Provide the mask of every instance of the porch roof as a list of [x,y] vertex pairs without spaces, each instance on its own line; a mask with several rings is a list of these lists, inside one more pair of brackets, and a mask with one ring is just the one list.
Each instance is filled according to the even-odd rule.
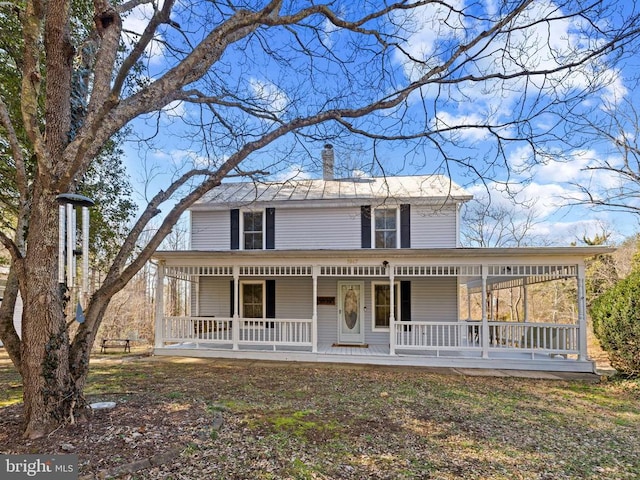
[[519,285],[537,283],[562,278],[577,277],[578,266],[583,264],[585,258],[615,251],[610,247],[524,247],[519,248],[454,248],[432,249],[368,249],[346,250],[294,250],[202,251],[198,250],[178,251],[157,251],[154,258],[165,263],[176,276],[187,278],[191,275],[232,275],[234,265],[240,266],[240,275],[295,276],[311,276],[313,264],[319,266],[321,276],[388,277],[390,271],[385,267],[390,266],[397,277],[455,276],[472,291],[480,291],[481,265],[486,265],[488,285],[494,290]]
[[519,247],[497,248],[469,248],[465,247],[451,248],[407,249],[353,249],[349,250],[327,249],[279,250],[159,250],[154,253],[153,258],[173,264],[202,265],[203,261],[234,263],[271,263],[275,261],[318,262],[348,260],[403,262],[410,261],[459,263],[468,264],[497,263],[506,264],[516,262],[535,264],[555,263],[559,262],[580,263],[585,259],[596,255],[612,253],[616,248],[604,246],[570,247]]

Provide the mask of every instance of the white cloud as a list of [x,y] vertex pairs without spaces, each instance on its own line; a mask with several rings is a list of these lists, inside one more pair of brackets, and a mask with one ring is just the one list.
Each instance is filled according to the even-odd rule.
[[176,117],[183,118],[186,113],[186,107],[184,102],[180,101],[174,101],[164,107],[163,111],[167,116],[172,117]]
[[[407,34],[406,41],[401,45],[402,51],[398,48],[395,52],[395,58],[402,66],[406,77],[411,80],[416,80],[432,67],[440,64],[442,60],[439,50],[439,44],[449,39],[462,39],[464,35],[463,17],[453,12],[453,10],[442,5],[430,4],[419,7],[394,15],[393,23],[402,26],[400,34]],[[450,7],[461,10],[464,2],[460,0],[455,0]]]
[[[445,129],[455,127],[476,126],[474,125],[481,126],[486,124],[486,118],[478,113],[454,115],[447,112],[439,112],[436,116],[432,123],[434,129]],[[473,141],[486,139],[490,132],[483,128],[462,128],[455,131],[455,135],[458,135],[462,138]]]
[[[138,41],[138,36],[143,33],[150,20],[153,15],[154,7],[149,4],[142,4],[133,9],[123,20],[123,30],[134,33],[123,34],[123,39],[128,48],[132,48],[134,44]],[[165,57],[165,49],[163,44],[161,35],[157,34],[149,44],[145,50],[145,52],[149,59],[150,63],[157,65],[161,63]],[[158,8],[162,8],[162,0],[158,6]]]
[[292,164],[286,169],[281,171],[274,175],[273,174],[272,180],[278,182],[284,182],[292,180],[307,180],[313,177],[306,171],[302,165]]
[[253,78],[249,80],[249,86],[253,95],[255,96],[255,102],[269,112],[279,117],[285,112],[290,102],[289,98],[284,91],[271,82],[259,80]]

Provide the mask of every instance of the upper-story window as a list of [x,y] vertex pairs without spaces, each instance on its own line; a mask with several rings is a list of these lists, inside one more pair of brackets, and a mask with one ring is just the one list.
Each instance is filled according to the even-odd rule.
[[230,249],[233,250],[275,249],[275,208],[264,208],[266,209],[246,210],[234,209],[230,210]]
[[262,211],[245,211],[242,216],[243,222],[243,226],[242,230],[243,234],[243,249],[247,250],[258,249],[263,249],[264,230],[263,213]]
[[361,206],[361,248],[411,248],[411,208],[409,204],[402,204],[397,208],[374,208],[368,205]]
[[398,248],[398,209],[393,208],[374,209],[374,242],[375,248]]

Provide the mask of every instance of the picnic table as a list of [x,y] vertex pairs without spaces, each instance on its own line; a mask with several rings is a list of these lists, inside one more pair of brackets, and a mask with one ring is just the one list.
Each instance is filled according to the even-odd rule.
[[101,353],[105,353],[107,349],[112,348],[123,348],[124,353],[129,352],[130,354],[130,339],[112,339],[106,338],[108,339],[102,339],[101,348]]

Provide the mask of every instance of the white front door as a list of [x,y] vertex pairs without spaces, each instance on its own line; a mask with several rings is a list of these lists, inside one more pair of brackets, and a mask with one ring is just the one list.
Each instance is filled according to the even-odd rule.
[[338,339],[339,343],[363,344],[365,339],[364,332],[365,323],[364,318],[364,282],[338,282],[338,297],[339,301],[338,310]]

